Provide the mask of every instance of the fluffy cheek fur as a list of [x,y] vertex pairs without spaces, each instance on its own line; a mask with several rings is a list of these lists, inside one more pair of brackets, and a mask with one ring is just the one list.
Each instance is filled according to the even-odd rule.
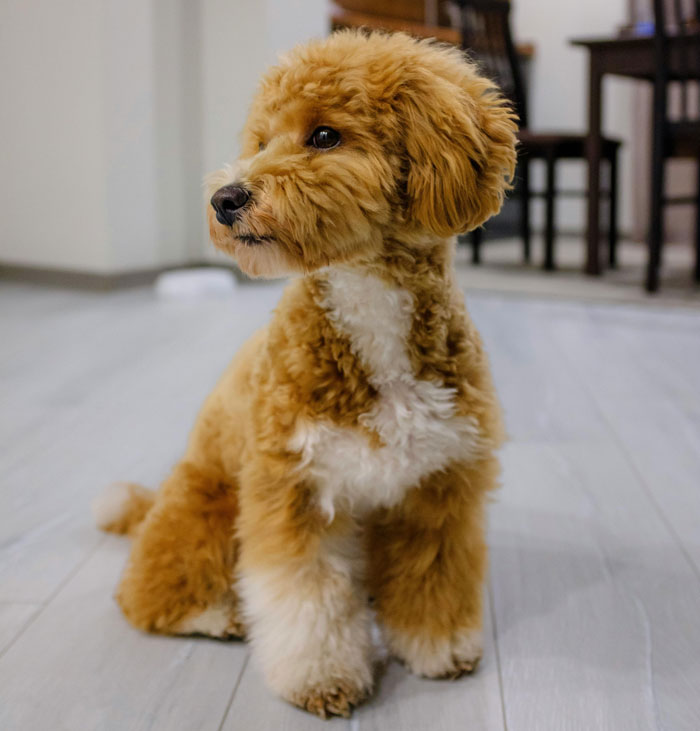
[[[285,233],[270,210],[262,191],[258,190],[255,193],[255,209],[246,212],[232,227],[219,223],[212,207],[207,205],[207,214],[210,237],[215,246],[220,250],[234,258],[241,270],[251,277],[276,278],[303,271],[303,265]],[[207,202],[220,187],[236,183],[245,183],[250,160],[242,159],[233,166],[226,166],[208,176],[205,185]],[[249,244],[237,237],[241,234],[252,234],[258,236],[274,236],[274,239],[257,244]]]
[[[291,255],[286,248],[277,241],[269,241],[258,244],[249,244],[236,238],[233,234],[231,228],[220,224],[217,220],[213,210],[209,206],[207,213],[210,235],[211,240],[218,249],[232,257],[236,262],[241,270],[251,277],[256,278],[278,278],[304,271],[298,259]],[[269,235],[264,231],[250,226],[247,232],[260,236]]]
[[[206,191],[210,196],[221,186],[234,183],[241,184],[251,191],[251,205],[246,208],[232,227],[221,225],[209,205],[208,216],[211,239],[218,248],[233,256],[243,271],[253,277],[274,277],[297,273],[309,273],[332,263],[341,263],[380,252],[384,232],[391,217],[393,182],[390,164],[383,156],[354,150],[310,151],[282,136],[264,150],[230,168],[225,168],[209,177]],[[252,234],[272,239],[259,244],[245,243],[236,237],[242,234]]]

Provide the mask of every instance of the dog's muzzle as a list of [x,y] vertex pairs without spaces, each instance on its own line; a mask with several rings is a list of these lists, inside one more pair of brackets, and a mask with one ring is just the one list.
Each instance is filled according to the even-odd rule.
[[237,185],[227,185],[216,191],[212,197],[210,202],[216,213],[216,217],[219,222],[224,225],[231,226],[235,220],[239,211],[246,206],[250,198],[250,194],[244,187]]

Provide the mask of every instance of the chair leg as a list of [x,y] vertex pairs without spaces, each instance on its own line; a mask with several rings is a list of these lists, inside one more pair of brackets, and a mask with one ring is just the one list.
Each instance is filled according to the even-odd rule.
[[481,264],[481,245],[483,232],[481,228],[476,228],[471,233],[472,257],[472,263],[476,265]]
[[617,220],[618,200],[618,150],[615,149],[610,160],[610,175],[609,222],[609,233],[608,250],[609,266],[616,269],[617,263],[618,222]]
[[[650,216],[648,238],[648,259],[646,281],[646,290],[651,293],[656,292],[659,286],[659,273],[663,232],[663,201],[664,179],[664,162],[659,149],[658,159],[653,160],[652,168]],[[652,157],[657,158],[656,153]]]
[[555,170],[556,158],[552,152],[547,157],[546,164],[545,221],[545,250],[544,269],[550,271],[555,269],[554,253],[555,221]]
[[521,215],[520,219],[521,229],[521,237],[523,245],[523,258],[525,263],[529,263],[531,258],[531,241],[530,236],[531,232],[530,223],[530,192],[529,161],[527,158],[521,158],[520,162],[521,170]]
[[652,198],[650,210],[650,216],[648,240],[648,259],[646,281],[646,290],[651,293],[656,292],[659,286],[659,271],[661,260],[661,252],[664,226],[663,221],[663,161],[661,161],[660,168],[652,181]]
[[664,175],[665,171],[664,156],[666,126],[665,122],[666,108],[666,88],[657,77],[654,89],[652,124],[651,187],[648,238],[648,261],[645,288],[650,293],[657,291],[659,286],[659,272],[664,229],[663,214]]
[[696,246],[695,272],[694,273],[696,282],[700,283],[700,157],[697,162],[697,196],[695,208],[696,212],[695,242]]

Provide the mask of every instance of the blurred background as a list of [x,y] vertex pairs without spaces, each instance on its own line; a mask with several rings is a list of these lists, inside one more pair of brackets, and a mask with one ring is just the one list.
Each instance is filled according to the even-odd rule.
[[238,135],[261,70],[275,61],[278,52],[303,40],[329,31],[325,0],[257,0],[241,1],[141,0],[52,2],[3,0],[0,29],[2,185],[3,214],[0,235],[0,260],[5,264],[111,276],[184,264],[211,256],[204,223],[203,175],[237,156]]
[[[374,0],[0,0],[0,730],[310,731],[331,728],[404,731],[700,730],[700,268],[698,264],[700,0]],[[481,230],[459,237],[456,274],[488,352],[510,439],[501,451],[502,487],[489,507],[490,569],[484,599],[484,657],[476,674],[450,683],[413,676],[396,660],[382,665],[375,695],[349,719],[323,722],[281,701],[267,689],[245,643],[146,635],[129,626],[112,597],[129,553],[129,541],[97,531],[88,506],[107,484],[123,479],[156,488],[183,453],[194,417],[234,353],[270,316],[286,283],[247,281],[208,243],[202,177],[238,155],[238,137],[260,74],[281,52],[306,39],[326,36],[335,26],[397,29],[461,46],[500,84],[523,118],[515,185],[502,212]]]
[[[329,3],[325,0],[64,0],[3,0],[0,30],[0,149],[1,161],[0,276],[97,286],[142,282],[161,269],[216,259],[207,239],[201,181],[206,173],[237,156],[239,135],[259,75],[281,52],[298,42],[327,34],[331,28],[349,25],[398,29],[467,46],[457,5],[431,0]],[[653,35],[653,0],[590,0],[584,3],[555,0],[518,0],[512,4],[510,22],[527,99],[529,129],[585,135],[588,124],[588,53],[570,41],[582,38],[615,38],[626,32]],[[624,144],[620,148],[618,230],[624,241],[644,243],[648,225],[652,103],[652,84],[611,76],[604,78],[603,132]],[[518,213],[515,197],[502,216],[487,227],[484,250],[487,273],[469,283],[499,287],[498,268],[510,275],[511,286],[521,287],[513,276],[527,277],[516,242]],[[554,220],[558,237],[565,237],[559,267],[581,270],[585,255],[586,208],[584,199],[558,198]],[[666,238],[680,254],[680,287],[683,298],[690,296],[695,219],[693,206],[685,205],[666,216]],[[624,272],[610,275],[623,292],[626,284],[642,282],[643,247],[623,247]],[[678,160],[669,167],[668,189],[695,196],[695,161]],[[558,162],[557,187],[586,190],[586,166],[581,159]],[[535,236],[545,225],[544,205],[533,202],[530,226]],[[545,187],[544,166],[535,158],[530,178],[533,190]],[[560,286],[529,274],[528,288]],[[619,293],[609,287],[601,291],[614,298]]]

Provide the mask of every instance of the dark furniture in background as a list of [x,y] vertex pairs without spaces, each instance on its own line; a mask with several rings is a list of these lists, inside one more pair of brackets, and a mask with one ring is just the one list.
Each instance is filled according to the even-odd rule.
[[[546,270],[555,269],[555,206],[557,195],[573,195],[586,196],[585,192],[556,190],[556,163],[563,159],[586,159],[586,136],[581,134],[549,132],[545,133],[534,132],[528,128],[527,103],[518,56],[515,50],[510,27],[510,0],[455,0],[461,11],[462,47],[479,63],[483,71],[495,81],[511,101],[520,119],[517,193],[521,199],[520,231],[523,243],[524,260],[529,262],[531,251],[530,199],[541,196],[545,201],[545,253],[543,265]],[[610,188],[605,194],[609,199],[609,257],[611,265],[615,264],[617,233],[617,159],[620,142],[606,139],[601,141],[601,153],[610,165]],[[534,160],[543,160],[546,166],[546,187],[544,192],[533,192],[530,185],[530,162]],[[481,228],[471,233],[472,261],[479,263],[482,238]],[[599,189],[595,195],[602,195]]]
[[[330,23],[333,30],[344,28],[358,28],[379,29],[389,31],[402,31],[420,38],[434,38],[442,42],[460,45],[462,37],[461,28],[454,26],[452,15],[447,10],[450,5],[449,0],[335,0],[330,6]],[[533,44],[520,42],[515,47],[521,60],[531,59],[535,52]]]
[[457,45],[460,40],[459,30],[452,27],[448,16],[445,11],[445,4],[443,0],[335,0],[330,10],[332,28],[360,27],[393,31],[403,31],[418,37],[431,38]]
[[[687,83],[692,80],[700,80],[700,34],[697,27],[688,29],[682,24],[669,34],[664,3],[660,0],[654,0],[656,13],[662,22],[656,22],[654,36],[573,40],[573,44],[587,49],[589,53],[589,131],[587,153],[589,168],[589,185],[586,272],[595,276],[601,272],[599,253],[599,213],[600,165],[603,141],[601,130],[602,108],[602,80],[605,73],[654,83],[654,105],[653,124],[650,216],[648,238],[649,253],[646,282],[647,291],[654,292],[657,288],[663,230],[663,204],[671,202],[663,197],[664,161],[670,157],[700,156],[700,122],[686,118],[680,121],[671,121],[668,114],[668,89],[671,82],[681,82],[687,99]],[[696,198],[675,199],[674,202],[699,203]],[[695,276],[700,277],[700,266],[696,259]],[[681,6],[678,0],[672,0],[675,10]],[[700,239],[700,220],[695,237]],[[700,171],[697,190],[700,196]]]
[[[459,21],[459,10],[447,0],[335,0],[330,7],[330,23],[333,30],[343,28],[356,28],[379,29],[390,31],[403,31],[421,38],[435,38],[440,41],[461,46],[462,34]],[[518,200],[508,196],[499,215],[488,222],[487,232],[499,236],[512,236],[520,233],[520,206]],[[525,83],[527,87],[527,70],[536,50],[532,43],[518,42],[516,48],[521,68],[525,73]],[[460,236],[460,242],[468,240],[468,236]]]
[[[700,4],[695,0],[695,12],[691,19],[683,16],[683,3],[679,0],[674,0],[670,7],[662,0],[654,0],[655,23],[654,52],[655,73],[653,98],[651,200],[648,238],[649,242],[649,253],[646,282],[647,291],[654,291],[658,289],[663,237],[664,205],[694,203],[696,211],[695,245],[696,257],[694,274],[696,282],[700,282],[700,96],[696,102],[696,108],[691,110],[689,86],[693,79],[697,79],[700,71],[700,27],[690,28],[690,22],[700,23]],[[665,159],[676,157],[697,159],[697,188],[695,197],[669,198],[664,197]],[[680,114],[674,120],[669,113],[669,85],[675,81],[680,85]],[[668,27],[682,40],[675,59],[671,59]]]

